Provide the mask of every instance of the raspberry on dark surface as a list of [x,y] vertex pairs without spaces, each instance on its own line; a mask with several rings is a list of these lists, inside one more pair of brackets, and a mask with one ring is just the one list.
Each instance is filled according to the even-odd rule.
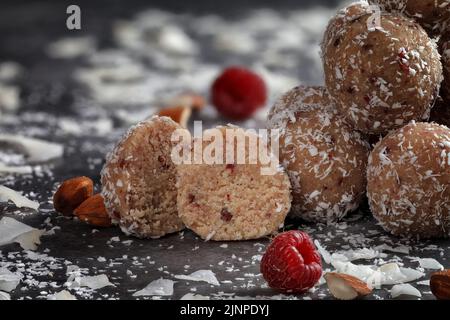
[[301,294],[312,288],[319,280],[322,274],[322,264],[320,256],[315,247],[309,235],[301,231],[296,230],[283,233],[274,238],[268,247],[261,261],[261,272],[264,278],[268,283],[270,287],[284,293],[288,293]]
[[212,86],[211,91],[212,103],[221,114],[229,119],[238,120],[244,120],[249,118],[260,108],[264,106],[267,100],[267,89],[264,80],[257,74],[243,67],[229,67],[216,79]]

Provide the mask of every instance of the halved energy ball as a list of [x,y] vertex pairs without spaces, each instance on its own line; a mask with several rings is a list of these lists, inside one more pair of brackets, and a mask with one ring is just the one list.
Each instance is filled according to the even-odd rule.
[[351,129],[337,113],[331,101],[325,88],[300,86],[293,89],[282,96],[269,113],[268,125],[270,129],[280,129],[280,161],[286,169],[290,178],[293,191],[292,215],[310,221],[327,223],[341,219],[349,212],[355,210],[359,205],[364,196],[366,188],[366,167],[369,150],[369,146],[359,133]]
[[[180,217],[187,227],[204,239],[222,241],[256,239],[275,233],[283,224],[291,205],[290,185],[288,176],[278,164],[278,161],[264,143],[261,145],[262,139],[255,133],[231,126],[205,130],[203,137],[215,137],[214,142],[223,141],[223,145],[216,146],[213,152],[209,147],[208,138],[194,137],[194,144],[199,142],[200,148],[194,149],[193,155],[212,154],[216,156],[220,154],[216,161],[189,164],[185,163],[178,165],[178,209]],[[270,158],[272,166],[267,165],[258,155],[260,149]],[[226,153],[234,152],[234,157],[228,158],[233,161],[226,161]],[[262,146],[255,149],[252,141]],[[243,139],[244,144],[239,144],[237,139]],[[236,139],[231,136],[235,135]]]
[[414,21],[399,14],[381,12],[378,22],[367,8],[367,3],[361,2],[341,11],[331,20],[324,38],[322,49],[326,84],[329,92],[338,109],[354,128],[368,134],[383,134],[393,129],[399,128],[414,120],[428,119],[432,108],[438,95],[442,78],[442,66],[436,43],[432,41],[422,27]]
[[404,14],[409,17],[414,19],[419,23],[431,34],[438,35],[447,29],[450,25],[450,0],[369,0],[370,3],[377,4],[383,9],[385,10],[397,12]]
[[101,174],[102,192],[107,210],[114,223],[119,224],[123,232],[142,238],[157,238],[183,229],[184,225],[178,216],[176,202],[177,191],[176,186],[176,170],[171,158],[171,152],[174,145],[171,141],[172,132],[182,128],[169,118],[155,116],[131,128],[108,156]]
[[448,237],[450,233],[450,131],[447,127],[429,123],[411,123],[403,128],[391,133],[376,145],[369,158],[368,171],[368,194],[370,206],[375,217],[384,229],[396,235],[418,238]]

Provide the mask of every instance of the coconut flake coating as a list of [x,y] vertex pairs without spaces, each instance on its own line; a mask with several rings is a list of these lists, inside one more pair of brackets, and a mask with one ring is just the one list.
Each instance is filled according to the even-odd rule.
[[341,40],[341,38],[343,35],[345,26],[359,20],[364,16],[372,13],[370,6],[366,1],[361,1],[350,4],[346,7],[338,11],[336,15],[330,20],[326,28],[321,45],[321,50],[323,54],[328,46],[337,46]]
[[450,0],[369,0],[370,3],[377,4],[383,9],[389,11],[399,12],[411,18],[413,18],[425,28],[430,34],[437,35],[445,31],[450,25]]
[[368,134],[382,134],[402,126],[413,120],[428,119],[430,111],[438,95],[442,76],[442,66],[436,43],[431,40],[421,26],[409,19],[397,14],[381,13],[381,28],[369,28],[368,21],[373,15],[367,12],[367,3],[361,2],[342,10],[330,21],[322,46],[326,85],[337,107],[354,128]]
[[301,86],[293,89],[280,98],[269,114],[268,127],[280,129],[280,160],[287,171],[290,178],[293,191],[293,199],[291,215],[309,221],[329,223],[343,218],[347,213],[356,209],[365,195],[366,187],[366,170],[369,148],[368,144],[362,139],[361,134],[351,129],[337,113],[331,102],[326,89],[322,87],[307,87]]
[[182,127],[169,118],[155,116],[131,128],[108,156],[104,167],[101,173],[102,193],[105,201],[106,208],[114,223],[119,225],[124,233],[143,238],[157,238],[183,229],[184,225],[178,216],[176,204],[176,169],[171,159],[171,152],[173,144],[170,139],[173,131]]
[[376,145],[369,158],[368,171],[368,194],[370,206],[375,217],[384,229],[395,235],[420,238],[448,237],[450,233],[450,131],[447,127],[429,123],[413,123],[391,133]]
[[[178,210],[181,218],[187,227],[206,240],[226,241],[256,239],[276,233],[281,228],[290,209],[291,201],[289,178],[282,168],[277,167],[275,175],[261,175],[261,163],[253,164],[248,164],[249,149],[247,144],[244,164],[182,164],[178,166]],[[234,129],[238,135],[244,135],[244,130],[229,126],[217,128],[225,138],[225,129]],[[203,142],[204,149],[209,143]],[[235,151],[237,146],[234,143]]]

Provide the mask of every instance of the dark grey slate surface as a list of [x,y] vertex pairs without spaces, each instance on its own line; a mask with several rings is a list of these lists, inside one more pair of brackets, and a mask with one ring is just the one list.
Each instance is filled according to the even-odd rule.
[[[61,133],[57,126],[59,116],[71,116],[89,119],[89,106],[80,106],[78,99],[85,89],[70,78],[75,67],[83,64],[84,60],[51,60],[43,51],[49,42],[66,35],[67,31],[62,27],[65,17],[63,3],[2,1],[0,5],[0,61],[14,60],[26,67],[26,72],[19,82],[22,91],[21,98],[24,103],[15,121],[1,121],[0,132],[14,132],[28,134],[64,144],[66,148],[64,157],[43,166],[42,174],[31,176],[0,177],[0,183],[28,194],[33,191],[42,204],[39,213],[24,214],[25,210],[18,210],[12,205],[0,204],[0,217],[11,216],[37,228],[59,226],[54,235],[44,236],[38,251],[54,258],[42,263],[42,270],[53,270],[40,275],[39,263],[28,258],[16,244],[1,247],[2,261],[18,268],[31,276],[31,281],[22,283],[11,295],[13,299],[45,298],[46,294],[60,291],[67,279],[66,266],[72,264],[87,269],[86,274],[106,274],[116,286],[102,289],[95,292],[82,291],[75,294],[80,298],[106,299],[110,298],[131,299],[134,291],[142,289],[151,281],[160,278],[173,279],[173,275],[190,273],[200,269],[209,269],[215,272],[219,281],[229,281],[218,287],[202,283],[176,282],[173,299],[177,299],[189,292],[215,298],[230,295],[245,297],[270,298],[331,298],[324,285],[314,292],[303,296],[281,297],[275,292],[267,288],[259,273],[259,259],[270,239],[254,241],[222,243],[204,242],[188,231],[149,241],[128,238],[115,228],[102,229],[97,232],[90,227],[79,222],[58,216],[53,210],[49,201],[59,181],[73,176],[86,175],[94,179],[98,187],[99,174],[105,154],[126,128],[117,123],[113,131],[105,136],[89,136],[75,137]],[[403,244],[413,247],[410,256],[433,257],[449,268],[450,241],[413,242],[388,236],[377,226],[367,210],[363,209],[360,213],[349,217],[349,221],[335,226],[303,225],[296,221],[290,221],[286,224],[291,228],[305,229],[332,252],[348,246],[357,248],[362,246],[353,240],[362,238],[367,246],[376,246],[386,243],[392,246]],[[121,3],[117,1],[93,3],[81,2],[84,9],[85,29],[80,34],[88,33],[97,37],[101,47],[110,45],[110,21],[119,17],[129,17],[143,8],[151,5],[143,1]],[[189,7],[180,5],[178,1],[165,2],[157,1],[156,7],[168,6],[173,11],[212,12],[233,16],[238,15],[253,6],[252,2],[241,2],[231,8],[224,4],[212,7],[209,1],[198,2]],[[415,268],[419,265],[401,254],[390,253],[385,260],[395,259]],[[391,285],[377,291],[372,298],[388,298]],[[283,1],[279,10],[288,10],[293,5],[302,5],[297,1]],[[424,294],[424,299],[433,299],[427,286],[416,285]],[[108,114],[108,110],[100,109],[92,113],[96,116]],[[311,5],[311,1],[306,1],[303,5]],[[257,6],[272,5],[268,2]],[[313,82],[318,79],[303,79]]]

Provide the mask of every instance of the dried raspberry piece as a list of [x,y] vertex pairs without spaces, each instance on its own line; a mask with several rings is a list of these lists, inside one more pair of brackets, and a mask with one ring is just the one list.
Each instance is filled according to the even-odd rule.
[[233,216],[228,210],[227,208],[223,208],[221,211],[221,219],[226,222],[230,222]]
[[285,293],[303,293],[313,287],[319,280],[322,274],[322,266],[321,259],[309,235],[301,231],[296,230],[283,233],[275,237],[268,247],[261,261],[261,272],[264,278],[268,283],[270,287]]
[[226,167],[226,169],[231,171],[231,173],[234,173],[235,165],[233,164],[227,164]]
[[249,70],[241,67],[229,67],[216,79],[212,86],[211,91],[212,102],[219,112],[226,117],[235,120],[244,120],[252,116],[254,112],[265,104],[267,99],[267,89],[264,81],[260,76]]

